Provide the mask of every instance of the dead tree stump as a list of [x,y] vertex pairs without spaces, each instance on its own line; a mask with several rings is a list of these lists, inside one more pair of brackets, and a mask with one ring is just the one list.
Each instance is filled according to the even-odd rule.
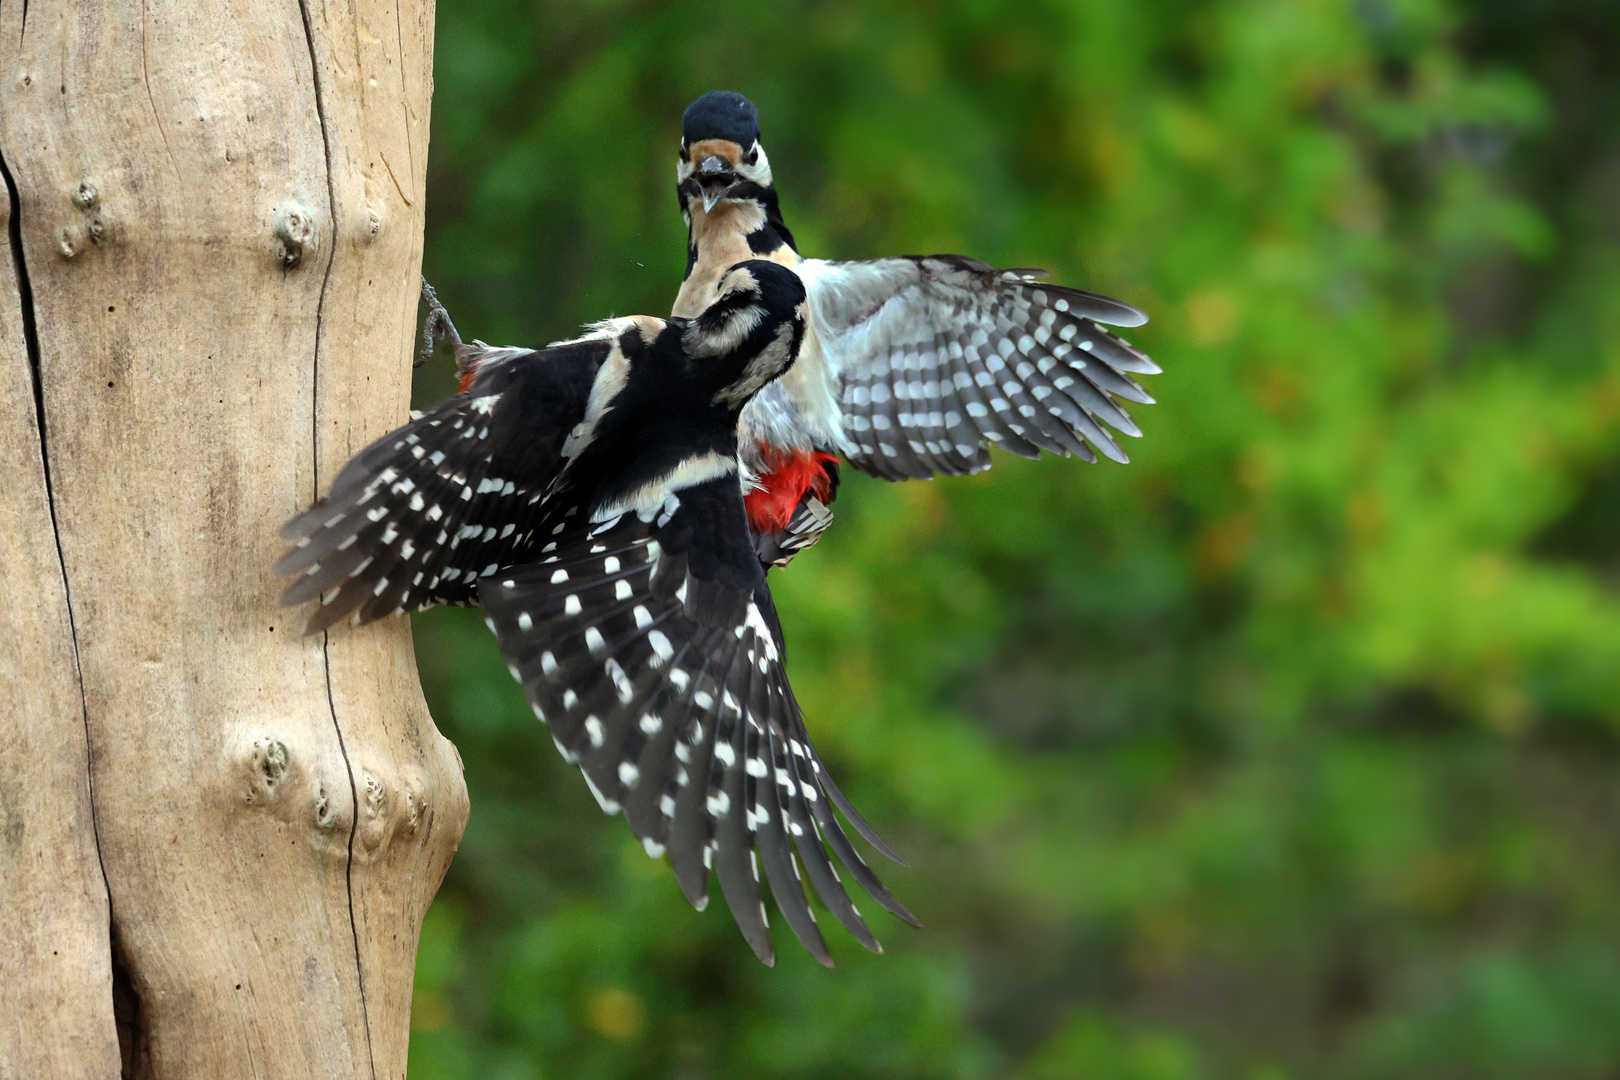
[[403,619],[302,639],[302,614],[276,608],[277,527],[314,498],[352,453],[405,419],[422,238],[433,32],[432,0],[254,3],[237,0],[0,0],[0,212],[9,242],[0,266],[0,690],[0,1078],[403,1077],[417,932],[461,835],[468,809],[458,756],[427,715]]

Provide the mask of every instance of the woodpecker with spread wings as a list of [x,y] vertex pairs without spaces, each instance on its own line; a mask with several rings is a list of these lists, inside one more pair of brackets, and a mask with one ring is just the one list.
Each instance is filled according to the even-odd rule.
[[802,258],[781,213],[754,105],[740,94],[718,91],[700,97],[685,111],[677,174],[677,197],[689,231],[687,271],[672,313],[692,316],[712,301],[725,269],[740,259],[760,258],[794,268],[808,290],[809,320],[805,343],[794,369],[764,391],[742,412],[740,453],[751,486],[745,502],[762,562],[781,564],[816,541],[832,519],[826,505],[836,493],[839,455],[865,473],[891,480],[972,473],[990,467],[989,443],[1032,459],[1045,452],[1096,461],[1098,452],[1123,464],[1128,459],[1108,428],[1134,437],[1142,434],[1122,403],[1154,401],[1131,375],[1160,373],[1156,363],[1099,324],[1133,327],[1148,321],[1139,309],[1105,296],[1041,282],[1044,271],[996,268],[956,255],[910,256],[848,262]]
[[796,274],[757,259],[726,269],[701,313],[666,320],[643,316],[609,319],[582,338],[537,350],[462,345],[463,389],[359,453],[338,475],[324,500],[283,528],[293,546],[275,569],[295,578],[282,603],[320,602],[306,629],[319,632],[348,616],[357,624],[439,603],[480,605],[514,677],[567,760],[577,763],[605,812],[623,812],[650,856],[668,854],[683,894],[700,910],[706,906],[711,868],[742,934],[763,962],[775,959],[760,889],[760,869],[791,929],[818,961],[831,965],[800,874],[857,941],[881,951],[833,869],[827,847],[883,908],[917,924],[861,859],[833,812],[833,806],[884,855],[899,858],[848,804],[813,749],[785,673],[783,636],[748,526],[739,476],[738,420],[750,401],[795,363],[806,330],[805,291]]

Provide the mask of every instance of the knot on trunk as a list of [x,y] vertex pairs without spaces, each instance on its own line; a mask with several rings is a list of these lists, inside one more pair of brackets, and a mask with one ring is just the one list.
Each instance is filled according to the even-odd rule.
[[368,860],[379,856],[394,840],[425,839],[429,833],[430,807],[422,778],[413,774],[402,778],[390,778],[378,775],[383,770],[361,769],[357,774],[357,789],[360,803],[354,855]]
[[274,230],[277,256],[284,270],[294,269],[319,250],[318,230],[315,215],[303,204],[295,202],[278,213]]
[[268,805],[276,802],[285,789],[293,759],[286,743],[274,735],[262,734],[250,740],[245,752],[238,756],[247,781],[244,800],[247,805]]

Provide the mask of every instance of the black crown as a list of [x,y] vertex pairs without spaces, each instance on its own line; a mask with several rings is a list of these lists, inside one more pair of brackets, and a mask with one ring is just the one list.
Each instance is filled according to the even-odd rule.
[[683,138],[687,145],[707,139],[726,139],[746,149],[759,139],[759,122],[758,111],[752,102],[741,94],[727,91],[711,91],[693,102],[683,114]]

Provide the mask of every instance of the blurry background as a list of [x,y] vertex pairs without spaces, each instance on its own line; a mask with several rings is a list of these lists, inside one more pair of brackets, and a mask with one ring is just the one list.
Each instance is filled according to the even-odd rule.
[[[846,791],[914,865],[883,875],[928,925],[916,933],[867,904],[889,953],[871,957],[833,927],[836,971],[817,968],[777,922],[778,967],[759,966],[718,904],[699,916],[618,818],[607,819],[524,705],[473,611],[418,617],[418,654],[434,715],[465,757],[473,820],[422,939],[411,1061],[414,1080],[639,1077],[1584,1078],[1620,1076],[1620,116],[1620,6],[1609,0],[1084,0],[761,0],[752,4],[555,0],[444,0],[439,11],[426,269],[468,337],[538,345],[608,313],[667,312],[685,263],[673,178],[681,109],[704,90],[734,88],[757,101],[786,216],[806,253],[834,258],[957,251],[1125,298],[1154,317],[1130,337],[1163,364],[1128,467],[1006,458],[981,477],[889,486],[848,473],[829,538],[773,580],[810,729]],[[449,392],[451,364],[443,358],[417,375],[422,403]]]

